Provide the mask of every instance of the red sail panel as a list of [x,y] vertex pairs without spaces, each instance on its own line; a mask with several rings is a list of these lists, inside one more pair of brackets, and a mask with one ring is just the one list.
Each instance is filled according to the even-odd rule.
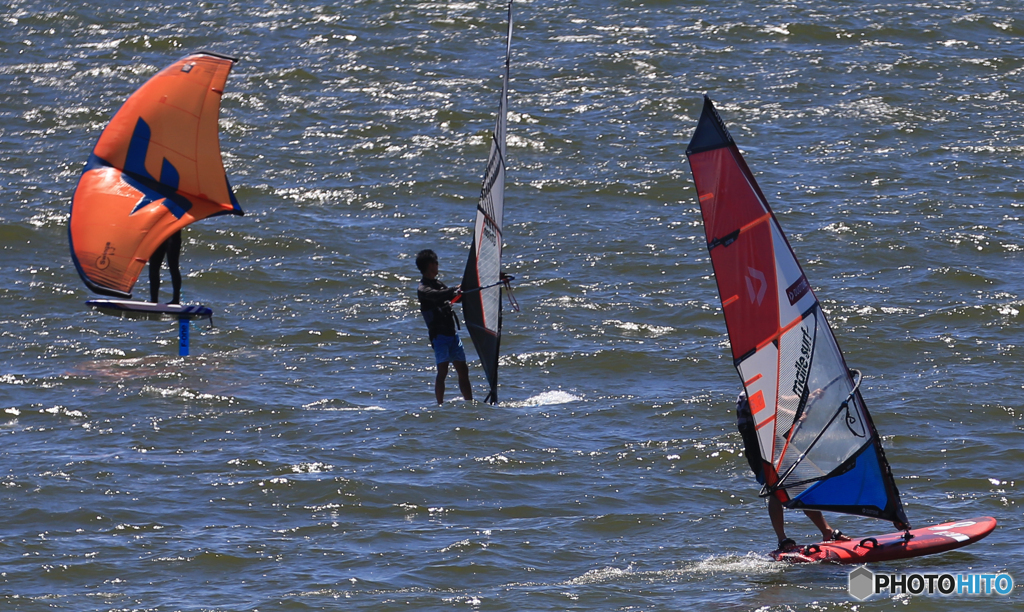
[[730,248],[712,250],[712,257],[731,341],[734,359],[739,359],[775,337],[779,330],[778,301],[776,291],[775,267],[772,255],[770,226],[765,222],[760,222],[740,233]]
[[[696,181],[706,233],[710,243],[714,239],[723,239],[738,229],[746,227],[768,215],[768,211],[757,190],[750,182],[745,171],[745,165],[741,164],[738,151],[732,146],[696,153],[689,158]],[[721,202],[727,202],[728,206],[721,206]]]
[[243,214],[225,175],[219,143],[218,122],[221,95],[234,59],[214,54],[200,53],[183,58],[159,72],[131,95],[105,128],[92,152],[73,196],[69,234],[73,259],[82,278],[91,289],[104,294],[128,298],[140,272],[158,246],[177,231],[195,221],[218,214]]

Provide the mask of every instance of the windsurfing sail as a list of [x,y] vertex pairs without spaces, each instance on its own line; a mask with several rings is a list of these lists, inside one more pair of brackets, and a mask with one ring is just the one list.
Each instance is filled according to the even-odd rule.
[[879,437],[859,391],[860,374],[849,369],[819,303],[767,201],[710,99],[705,96],[702,114],[687,151],[696,186],[707,239],[728,330],[734,364],[744,385],[757,431],[766,481],[762,495],[775,495],[786,507],[834,511],[891,520],[898,529],[910,528]]
[[158,72],[131,95],[104,129],[87,162],[73,196],[69,226],[72,259],[86,286],[98,294],[130,299],[133,286],[151,255],[168,237],[194,221],[219,214],[243,214],[225,175],[218,135],[219,106],[225,83],[235,58],[208,52],[195,52]]
[[504,205],[507,100],[512,32],[512,1],[508,5],[508,23],[505,66],[498,113],[478,204],[473,239],[461,286],[464,318],[489,384],[489,393],[484,401],[497,403],[498,367],[502,320],[502,285],[501,266],[503,209]]

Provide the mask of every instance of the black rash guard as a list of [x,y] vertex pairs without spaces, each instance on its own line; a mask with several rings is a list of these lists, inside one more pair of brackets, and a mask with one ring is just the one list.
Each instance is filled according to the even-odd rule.
[[420,304],[420,309],[428,328],[429,337],[432,343],[437,335],[453,336],[457,334],[458,321],[450,303],[456,292],[456,288],[449,288],[438,280],[423,278],[419,284],[417,293]]

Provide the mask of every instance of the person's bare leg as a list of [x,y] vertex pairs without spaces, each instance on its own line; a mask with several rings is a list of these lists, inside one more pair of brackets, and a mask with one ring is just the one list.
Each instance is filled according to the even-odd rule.
[[822,535],[823,541],[831,540],[833,530],[823,515],[820,511],[806,510],[803,512],[814,524],[818,528]]
[[466,362],[454,361],[454,366],[458,376],[458,383],[461,392],[465,400],[472,400],[472,388],[468,374],[468,367]]
[[773,495],[769,495],[767,499],[768,512],[772,526],[777,536],[778,541],[781,542],[787,539],[785,532],[784,515],[784,510],[780,501]]
[[435,395],[438,405],[444,404],[443,403],[445,388],[445,380],[448,373],[449,363],[445,362],[437,365],[438,370],[435,382]]

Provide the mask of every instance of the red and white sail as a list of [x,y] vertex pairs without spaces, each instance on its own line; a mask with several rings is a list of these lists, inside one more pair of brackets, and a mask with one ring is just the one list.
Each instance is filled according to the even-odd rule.
[[859,382],[848,368],[824,314],[788,242],[757,183],[709,98],[705,98],[703,111],[687,153],[696,184],[707,239],[729,335],[734,362],[749,399],[765,470],[766,490],[790,507],[816,508],[891,519],[900,529],[908,524],[876,431],[858,390]]

